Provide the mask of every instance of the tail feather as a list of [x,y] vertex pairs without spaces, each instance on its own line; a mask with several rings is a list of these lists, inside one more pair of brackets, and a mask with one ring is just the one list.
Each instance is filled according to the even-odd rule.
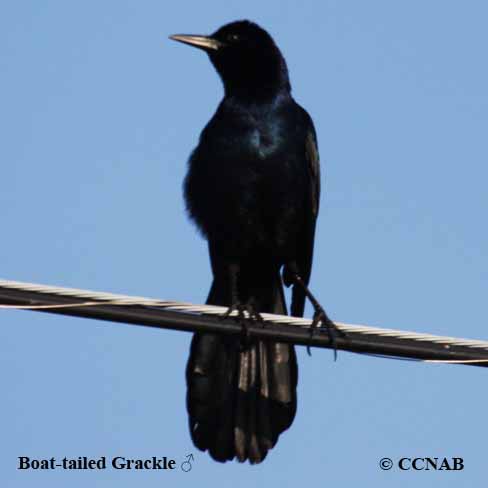
[[[223,462],[236,458],[241,462],[248,460],[252,464],[262,462],[269,451],[276,443],[280,434],[290,426],[296,413],[297,366],[294,347],[288,344],[265,341],[254,341],[242,351],[239,339],[223,335],[195,333],[193,337],[186,373],[187,383],[187,405],[191,436],[196,447],[209,453],[215,460]],[[269,303],[265,311],[286,314],[286,309],[281,281],[277,274]],[[219,304],[218,290],[213,285],[208,302]]]

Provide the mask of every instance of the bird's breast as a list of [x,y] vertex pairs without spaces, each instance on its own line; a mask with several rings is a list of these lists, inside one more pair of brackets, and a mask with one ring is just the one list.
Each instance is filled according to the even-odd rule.
[[248,148],[250,152],[260,159],[265,159],[272,155],[276,150],[279,144],[279,138],[276,132],[268,129],[263,129],[255,128],[250,131],[247,142]]
[[213,151],[221,158],[234,162],[238,160],[251,163],[263,163],[274,160],[288,150],[294,131],[294,125],[273,107],[268,106],[246,109],[242,107],[224,105],[210,125],[210,129],[206,135],[212,144]]

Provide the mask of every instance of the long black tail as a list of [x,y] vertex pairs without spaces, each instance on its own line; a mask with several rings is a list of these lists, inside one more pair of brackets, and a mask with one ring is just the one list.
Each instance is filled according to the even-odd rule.
[[[264,341],[254,341],[243,351],[239,339],[226,335],[204,334],[195,333],[193,337],[186,373],[187,385],[187,405],[190,431],[194,444],[203,451],[208,450],[214,460],[224,462],[235,457],[241,462],[248,460],[252,464],[262,462],[269,451],[276,443],[280,434],[292,424],[296,410],[297,363],[293,345]],[[286,307],[279,273],[272,280],[272,286],[267,288],[259,311],[286,314]],[[225,305],[226,290],[219,290],[214,281],[207,303]]]

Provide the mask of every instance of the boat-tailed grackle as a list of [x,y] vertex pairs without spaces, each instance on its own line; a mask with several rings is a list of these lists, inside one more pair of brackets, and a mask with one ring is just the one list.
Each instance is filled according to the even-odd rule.
[[[334,326],[308,289],[311,270],[316,220],[319,209],[320,187],[319,155],[313,122],[307,112],[293,100],[285,60],[270,34],[251,21],[238,21],[223,26],[210,36],[190,35],[172,35],[172,39],[204,50],[223,81],[225,94],[213,117],[202,131],[198,145],[190,156],[184,191],[188,212],[208,241],[213,281],[206,303],[227,306],[243,315],[246,310],[252,319],[259,320],[261,312],[287,314],[283,285],[292,286],[291,315],[302,316],[306,297],[310,299],[314,308],[314,325],[325,325],[331,332]],[[196,333],[193,337],[187,369],[187,403],[191,436],[196,446],[221,462],[233,459],[258,463],[264,459],[282,432],[292,425],[296,410],[297,363],[293,345],[251,339],[244,346],[237,337]]]

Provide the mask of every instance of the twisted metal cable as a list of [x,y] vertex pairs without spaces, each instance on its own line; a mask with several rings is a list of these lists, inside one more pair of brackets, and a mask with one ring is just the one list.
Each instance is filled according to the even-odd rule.
[[[97,292],[88,290],[53,286],[0,279],[0,290],[31,292],[40,297],[45,295],[76,299],[73,303],[37,303],[35,299],[29,298],[28,303],[0,304],[0,309],[21,309],[45,311],[55,311],[59,309],[59,313],[63,313],[62,309],[86,307],[93,307],[102,305],[119,306],[138,306],[153,309],[165,310],[182,314],[211,316],[221,315],[226,311],[226,307],[209,305],[199,305],[183,302],[103,292]],[[488,341],[441,336],[431,334],[350,324],[335,322],[337,328],[349,335],[354,335],[416,342],[420,344],[434,344],[445,347],[446,351],[453,347],[467,348],[488,356]],[[297,326],[302,329],[311,327],[312,320],[305,318],[299,318],[282,315],[262,313],[262,317],[265,323]],[[488,362],[488,357],[481,358],[451,359],[424,359],[432,362],[471,363],[479,363]]]

